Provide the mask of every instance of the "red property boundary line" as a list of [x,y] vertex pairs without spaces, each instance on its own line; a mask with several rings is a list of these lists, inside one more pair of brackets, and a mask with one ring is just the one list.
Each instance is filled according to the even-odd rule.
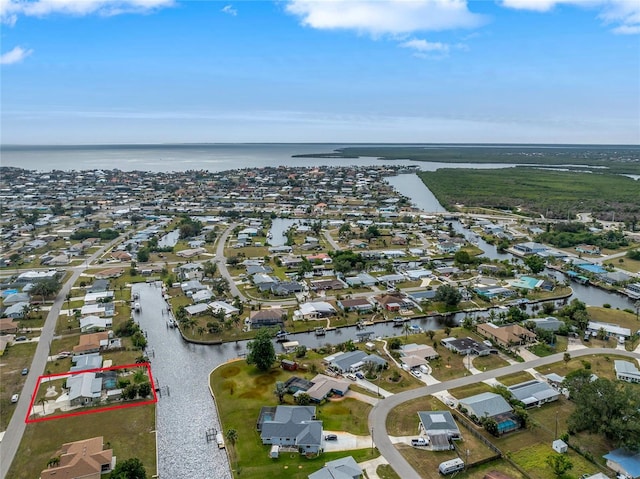
[[[26,424],[34,423],[70,417],[90,414],[121,409],[154,404],[158,401],[156,390],[151,370],[151,365],[148,363],[133,364],[103,368],[99,368],[76,372],[68,372],[49,375],[40,375],[33,393],[25,421]],[[142,368],[146,368],[150,382],[153,399],[128,403],[124,404],[109,406],[87,410],[54,415],[31,419],[30,417],[37,394],[43,381],[62,376],[74,376],[85,373],[109,371],[113,370]]]

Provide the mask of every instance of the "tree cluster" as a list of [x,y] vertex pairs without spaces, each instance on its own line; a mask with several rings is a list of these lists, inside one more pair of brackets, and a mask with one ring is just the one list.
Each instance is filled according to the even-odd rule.
[[635,452],[640,450],[640,396],[635,389],[635,385],[622,382],[599,378],[592,381],[590,370],[584,369],[566,377],[565,384],[576,407],[575,411],[568,417],[568,429],[570,434],[585,431],[595,434],[601,434],[614,443],[616,447],[622,447]]

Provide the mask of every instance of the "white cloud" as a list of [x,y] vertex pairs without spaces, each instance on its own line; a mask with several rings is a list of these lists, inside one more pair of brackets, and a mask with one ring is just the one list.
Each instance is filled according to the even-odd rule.
[[129,13],[143,13],[174,5],[174,0],[0,0],[0,19],[4,24],[14,25],[20,15],[41,17],[51,14],[63,14],[81,16],[95,13],[107,16]]
[[5,65],[13,64],[21,62],[25,58],[32,54],[34,50],[26,49],[26,50],[19,46],[17,46],[8,52],[4,53],[0,55],[0,64]]
[[449,52],[449,45],[438,42],[429,42],[423,39],[413,39],[400,44],[401,47],[406,48],[412,49],[422,53],[433,53],[433,52],[445,54]]
[[237,16],[237,11],[231,4],[225,6],[220,10],[225,13],[233,16]]
[[601,10],[598,16],[605,24],[613,26],[612,31],[619,34],[636,34],[640,33],[640,1],[636,0],[501,0],[501,5],[507,8],[528,10],[542,12],[546,12],[551,10],[558,5],[570,5],[585,8],[596,8]]
[[327,0],[323,1],[313,0],[291,0],[286,6],[286,11],[300,18],[303,25],[318,29],[347,29],[374,35],[389,34],[405,34],[418,31],[435,31],[458,28],[471,28],[487,23],[484,16],[472,13],[467,8],[466,0]]

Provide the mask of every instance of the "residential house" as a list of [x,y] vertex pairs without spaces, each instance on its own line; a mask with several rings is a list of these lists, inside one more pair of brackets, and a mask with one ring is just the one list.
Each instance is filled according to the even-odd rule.
[[408,309],[415,307],[414,303],[409,300],[404,298],[401,294],[384,294],[386,295],[377,296],[374,298],[379,305],[384,309],[388,311],[397,312],[401,310]]
[[316,420],[316,406],[278,406],[276,407],[263,407],[261,411],[257,426],[263,444],[297,448],[300,453],[318,453],[322,451],[322,421]]
[[9,306],[18,303],[30,303],[30,294],[23,292],[20,293],[14,293],[9,295],[4,298],[3,302],[2,302],[4,306]]
[[109,336],[108,332],[100,332],[89,334],[79,336],[79,344],[73,348],[74,355],[78,355],[95,353],[108,348],[109,342]]
[[194,303],[199,303],[208,301],[212,299],[214,295],[213,294],[209,289],[205,289],[194,292],[191,296],[191,298]]
[[62,449],[52,456],[60,458],[59,463],[40,472],[40,479],[99,479],[114,468],[116,463],[116,458],[113,454],[113,449],[104,450],[104,444],[103,437],[95,437],[89,439],[63,444]]
[[617,338],[628,339],[632,336],[630,329],[619,326],[615,324],[593,321],[589,321],[587,325],[586,331],[591,334],[595,336],[602,330],[608,336],[613,336]]
[[206,303],[198,303],[191,305],[187,306],[184,308],[187,315],[191,317],[200,315],[204,314],[208,312],[210,308],[209,307]]
[[208,288],[198,280],[190,280],[185,282],[181,283],[181,288],[184,294],[188,295],[188,296],[193,294],[198,291],[207,289]]
[[96,273],[95,274],[95,278],[98,279],[104,279],[117,278],[121,276],[126,271],[122,268],[111,268],[109,269],[102,270]]
[[485,356],[491,353],[497,353],[497,350],[485,344],[480,343],[470,337],[464,338],[455,338],[451,337],[449,338],[444,338],[440,343],[441,345],[454,352],[461,355],[475,354],[479,356]]
[[477,332],[483,336],[492,340],[504,347],[509,347],[515,345],[520,345],[536,341],[536,334],[517,324],[511,324],[503,326],[498,326],[490,322],[486,323],[482,323],[477,326]]
[[330,303],[322,301],[317,302],[308,302],[301,304],[299,310],[294,311],[294,320],[313,319],[320,319],[330,317],[336,315],[336,310]]
[[224,311],[225,317],[229,317],[235,314],[238,314],[240,310],[234,306],[226,302],[222,301],[215,301],[207,304],[208,306],[214,314],[220,311]]
[[251,312],[249,319],[250,326],[253,330],[265,327],[275,327],[282,328],[284,325],[284,320],[287,315],[286,311],[280,308],[273,308],[269,309],[265,309]]
[[383,368],[387,366],[387,362],[382,358],[373,354],[369,355],[363,351],[357,350],[356,351],[346,352],[340,352],[334,355],[330,356],[324,358],[324,362],[328,364],[333,370],[341,374],[358,371],[364,368],[367,363],[373,363],[378,366]]
[[329,279],[325,280],[320,280],[312,281],[310,286],[312,290],[316,291],[329,290],[341,290],[346,288],[347,286],[346,284],[338,279]]
[[439,355],[432,346],[424,345],[420,345],[413,343],[402,346],[400,360],[410,369],[428,364],[428,360],[436,359]]
[[117,261],[124,262],[130,262],[132,259],[132,255],[126,251],[112,251],[111,254],[111,258]]
[[636,365],[630,362],[621,360],[614,360],[614,371],[615,369],[617,379],[632,383],[640,383],[640,372],[636,366]]
[[350,286],[363,286],[368,287],[376,285],[378,282],[377,278],[367,273],[361,273],[356,276],[350,277],[345,278],[346,283]]
[[606,466],[625,477],[631,479],[636,479],[640,478],[640,452],[633,452],[623,449],[616,449],[603,456],[606,460]]
[[479,418],[488,417],[494,419],[498,426],[498,432],[501,434],[515,430],[519,428],[519,422],[513,414],[513,409],[503,397],[494,393],[487,392],[459,400],[459,405],[467,411],[466,413],[471,417]]
[[186,263],[175,268],[177,275],[178,281],[202,280],[204,276],[203,270],[201,265],[197,263]]
[[87,372],[74,375],[68,378],[66,384],[69,391],[68,394],[71,406],[80,406],[98,403],[101,399],[102,393],[102,379],[97,377],[95,372]]
[[343,310],[347,312],[352,311],[356,311],[359,313],[365,313],[369,312],[373,310],[373,306],[367,299],[363,298],[354,298],[352,299],[341,299],[337,301],[337,306]]
[[541,330],[557,332],[561,327],[565,326],[565,322],[554,317],[549,316],[544,318],[533,318],[526,321],[535,323],[537,329],[541,329]]
[[453,448],[450,441],[453,440],[461,439],[460,431],[450,411],[418,411],[420,434],[426,435],[432,450],[438,451],[443,450],[449,450]]
[[305,391],[310,397],[312,401],[318,403],[325,399],[329,396],[335,394],[343,397],[348,391],[350,386],[348,382],[346,381],[320,374],[317,374],[311,381],[311,386]]
[[515,398],[524,404],[526,408],[537,406],[550,402],[555,401],[560,397],[560,392],[549,385],[548,383],[536,380],[528,381],[516,384],[507,388],[514,398]]
[[308,474],[308,479],[361,479],[363,470],[351,455],[346,457],[327,462],[323,468],[309,475]]
[[70,372],[79,372],[89,370],[98,369],[102,367],[102,356],[98,353],[92,353],[79,356],[75,356],[71,357],[73,366],[71,367]]
[[3,316],[14,319],[21,319],[25,317],[26,312],[31,305],[27,302],[18,302],[6,308],[3,313]]
[[80,318],[80,327],[81,333],[86,333],[93,332],[104,331],[112,327],[112,318],[108,317],[101,317],[93,315],[88,316]]
[[585,244],[581,244],[577,246],[576,245],[575,250],[579,253],[580,253],[592,255],[597,255],[601,254],[601,250],[598,246]]
[[545,245],[539,243],[533,242],[526,242],[524,243],[520,243],[513,246],[513,248],[516,252],[521,254],[526,255],[536,254],[544,252],[548,249]]
[[14,334],[18,332],[19,327],[19,323],[12,318],[2,318],[0,321],[0,334],[4,335],[5,334]]
[[304,291],[304,286],[296,281],[278,281],[270,285],[269,289],[271,293],[277,296],[287,296]]

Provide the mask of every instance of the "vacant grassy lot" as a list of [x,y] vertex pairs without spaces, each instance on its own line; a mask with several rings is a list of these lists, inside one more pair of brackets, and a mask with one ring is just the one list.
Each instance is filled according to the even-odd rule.
[[[595,218],[606,214],[610,217],[612,204],[616,204],[616,210],[628,212],[629,216],[640,213],[640,207],[637,200],[637,183],[632,179],[619,175],[555,171],[526,168],[511,168],[498,170],[450,169],[443,168],[433,172],[422,172],[417,174],[445,208],[452,209],[456,204],[521,211],[526,214],[543,214],[549,218],[566,218],[569,212],[592,211]],[[607,193],[599,196],[593,195],[593,191],[602,191]],[[500,191],[501,195],[495,195],[495,191]]]
[[[377,456],[377,451],[365,450],[340,453],[326,453],[315,459],[307,459],[297,454],[283,453],[279,459],[274,461],[268,457],[268,447],[262,444],[255,425],[262,406],[274,406],[279,403],[274,392],[276,381],[284,381],[293,374],[278,368],[274,368],[264,373],[258,371],[255,367],[246,365],[245,361],[235,361],[217,368],[212,374],[210,380],[215,395],[223,430],[236,429],[238,436],[237,444],[231,446],[234,459],[233,467],[237,477],[248,478],[282,477],[283,469],[287,470],[286,477],[305,478],[312,472],[320,468],[327,461],[352,454],[358,461],[366,460]],[[328,430],[344,430],[360,435],[367,435],[367,419],[371,406],[352,399],[342,399],[334,402],[330,401],[318,406],[317,417],[323,421],[323,427]],[[310,379],[315,374],[298,371],[296,375]],[[285,404],[294,404],[292,396],[286,395]]]
[[533,376],[525,371],[520,372],[509,375],[496,378],[499,382],[508,387],[517,384],[534,379]]
[[640,261],[631,259],[627,257],[622,258],[617,258],[604,261],[605,264],[611,264],[618,268],[634,273],[640,272]]
[[[546,460],[548,456],[556,454],[551,447],[550,443],[546,444],[539,443],[528,447],[526,447],[512,454],[510,458],[523,469],[534,479],[549,479],[555,477],[551,468],[547,465]],[[583,473],[591,475],[600,472],[598,468],[581,456],[572,450],[568,450],[567,456],[573,464],[573,468],[568,472],[567,477],[574,478],[580,477]]]
[[155,405],[148,405],[133,408],[102,412],[94,414],[64,418],[27,425],[26,430],[16,456],[7,476],[16,479],[31,479],[38,476],[46,466],[48,460],[56,455],[63,443],[85,439],[97,436],[103,436],[105,445],[113,449],[119,461],[133,457],[137,457],[143,462],[149,478],[156,473],[155,436]]
[[[14,393],[25,394],[22,390],[26,377],[21,374],[22,369],[26,367],[30,367],[31,362],[37,346],[37,343],[17,343],[7,347],[4,353],[0,358],[0,430],[5,431],[15,409],[15,404],[11,404],[10,399]],[[32,391],[28,391],[29,396]]]
[[496,354],[490,354],[486,356],[480,356],[472,358],[472,365],[476,368],[481,371],[485,371],[490,370],[501,368],[509,365],[509,363]]
[[377,475],[381,479],[401,479],[399,475],[392,469],[390,465],[386,464],[378,466],[376,470]]
[[492,387],[482,382],[477,383],[448,390],[451,395],[458,399],[460,399],[479,394],[492,391]]

